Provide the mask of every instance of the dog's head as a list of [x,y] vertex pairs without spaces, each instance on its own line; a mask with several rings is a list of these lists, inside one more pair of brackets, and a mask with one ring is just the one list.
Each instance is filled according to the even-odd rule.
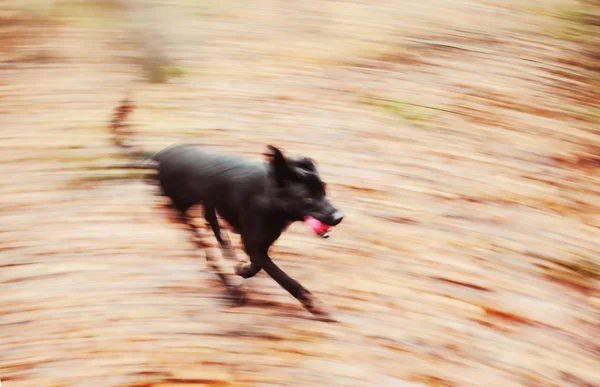
[[326,195],[326,184],[321,180],[313,160],[305,157],[293,158],[286,158],[280,150],[270,144],[266,155],[271,171],[270,175],[274,182],[278,202],[287,215],[294,221],[300,221],[308,217],[312,217],[329,226],[335,226],[342,221],[344,214],[330,202]]

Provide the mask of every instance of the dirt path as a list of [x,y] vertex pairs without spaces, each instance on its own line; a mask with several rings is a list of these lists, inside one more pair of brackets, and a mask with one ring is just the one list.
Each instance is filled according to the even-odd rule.
[[[169,53],[179,61],[184,76],[162,86],[136,82],[138,55],[118,24],[95,17],[82,24],[70,19],[39,42],[48,54],[43,58],[17,45],[15,30],[5,25],[5,59],[0,70],[1,163],[0,212],[0,378],[5,386],[149,386],[208,385],[239,386],[600,386],[599,210],[598,139],[592,121],[558,91],[581,86],[567,75],[575,71],[564,59],[574,55],[573,48],[543,35],[539,26],[548,20],[531,8],[548,6],[548,2],[473,1],[426,0],[389,8],[386,1],[330,1],[293,7],[282,1],[205,3],[201,6],[186,2],[162,12],[172,44]],[[118,161],[105,127],[110,113],[132,84],[135,88],[137,141],[152,150],[185,139],[257,159],[268,142],[316,158],[335,201],[348,216],[327,241],[312,236],[295,224],[273,249],[273,258],[335,310],[341,324],[316,323],[296,302],[263,273],[249,280],[251,304],[233,309],[222,299],[222,288],[180,226],[171,223],[150,186],[126,173],[90,169]]]

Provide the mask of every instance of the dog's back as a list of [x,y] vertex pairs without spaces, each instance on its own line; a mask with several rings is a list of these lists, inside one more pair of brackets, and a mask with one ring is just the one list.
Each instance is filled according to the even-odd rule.
[[264,164],[251,162],[234,156],[210,153],[189,145],[179,145],[166,149],[151,158],[158,163],[158,179],[162,189],[167,196],[171,198],[175,206],[183,212],[198,202],[205,206],[215,208],[226,218],[230,218],[229,214],[238,211],[258,194],[264,192],[266,184],[267,169]]

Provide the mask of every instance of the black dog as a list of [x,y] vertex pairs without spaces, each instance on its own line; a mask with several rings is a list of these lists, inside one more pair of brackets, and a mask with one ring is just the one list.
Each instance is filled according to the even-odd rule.
[[[235,157],[208,153],[190,145],[179,145],[165,149],[152,157],[153,167],[158,170],[157,178],[163,194],[170,198],[182,221],[191,226],[186,214],[190,208],[198,204],[204,208],[204,216],[224,253],[232,251],[228,240],[223,237],[217,218],[217,212],[242,239],[244,250],[250,259],[250,263],[239,263],[234,271],[243,278],[250,278],[263,269],[281,286],[302,303],[305,308],[318,318],[329,321],[333,320],[321,302],[299,283],[279,268],[268,255],[269,249],[292,222],[301,221],[309,215],[329,226],[339,225],[344,216],[327,198],[324,184],[320,178],[314,163],[310,158],[286,158],[280,150],[268,145],[268,163],[254,163]],[[119,115],[117,111],[117,117],[112,124],[118,137]],[[233,286],[225,273],[219,274],[228,286]],[[121,123],[130,109],[120,116]],[[116,138],[116,144],[124,144]]]

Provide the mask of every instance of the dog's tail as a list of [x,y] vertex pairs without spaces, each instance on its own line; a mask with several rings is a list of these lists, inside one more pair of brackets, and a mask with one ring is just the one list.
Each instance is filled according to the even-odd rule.
[[133,134],[127,127],[126,120],[133,110],[134,106],[131,100],[131,93],[128,93],[119,105],[114,111],[113,116],[109,124],[109,127],[112,133],[113,143],[133,159],[142,161],[136,161],[136,163],[124,165],[122,168],[135,169],[158,169],[158,163],[151,159],[152,154],[144,151],[143,149],[126,141],[126,136]]

